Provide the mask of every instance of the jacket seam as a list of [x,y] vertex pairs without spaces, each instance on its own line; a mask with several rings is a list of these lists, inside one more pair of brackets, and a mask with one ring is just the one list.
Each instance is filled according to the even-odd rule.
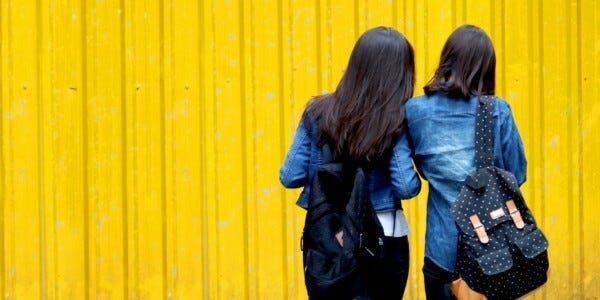
[[467,112],[462,112],[464,113],[452,113],[436,114],[428,116],[421,117],[414,120],[412,120],[407,123],[408,125],[409,126],[415,122],[422,120],[431,119],[432,119],[435,117],[457,116],[461,115],[474,116],[475,116],[475,114]]
[[[471,116],[475,117],[476,116],[474,113],[468,112],[462,112],[460,113],[447,113],[435,114],[422,117],[412,120],[408,121],[407,125],[409,126],[415,122],[422,120],[429,119],[436,117],[456,116],[463,115]],[[504,118],[508,112],[504,109],[499,108],[501,107],[496,107],[495,109],[494,116]]]

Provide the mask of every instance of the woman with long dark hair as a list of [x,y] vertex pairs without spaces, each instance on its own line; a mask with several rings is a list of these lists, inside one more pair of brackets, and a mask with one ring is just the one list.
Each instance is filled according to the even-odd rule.
[[[424,88],[425,95],[410,99],[406,106],[406,119],[414,153],[414,162],[422,177],[429,182],[425,254],[425,260],[423,269],[427,299],[451,299],[449,287],[452,280],[457,253],[458,232],[450,210],[466,178],[475,171],[475,118],[479,95],[495,95],[495,70],[496,60],[492,41],[482,29],[471,25],[462,25],[450,35],[443,48],[439,64],[434,76]],[[494,164],[513,173],[520,184],[526,180],[526,161],[522,142],[509,106],[505,100],[495,97],[494,124]]]
[[412,47],[402,34],[391,28],[378,27],[366,31],[359,39],[354,47],[345,72],[334,92],[316,97],[310,101],[306,108],[290,149],[280,170],[280,181],[287,188],[304,188],[297,204],[306,209],[310,200],[311,180],[318,166],[323,163],[323,145],[328,144],[335,159],[358,164],[365,168],[371,201],[384,230],[384,261],[369,274],[364,288],[371,299],[402,298],[408,276],[409,252],[407,235],[409,231],[400,200],[414,197],[420,190],[420,181],[412,165],[411,154],[404,132],[404,107],[406,100],[412,96],[414,84],[414,56]]

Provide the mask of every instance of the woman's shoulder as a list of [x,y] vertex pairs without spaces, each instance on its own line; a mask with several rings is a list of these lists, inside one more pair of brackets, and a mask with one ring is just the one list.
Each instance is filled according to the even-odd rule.
[[413,107],[418,106],[425,103],[422,103],[430,98],[428,95],[424,94],[422,95],[416,96],[409,99],[406,104],[407,108],[409,106]]
[[324,101],[328,101],[324,94],[320,96],[316,96],[310,99],[307,103],[302,115],[301,123],[305,129],[309,133],[312,138],[316,138],[316,132],[318,129],[319,118],[322,110],[322,106],[324,103]]
[[316,119],[322,110],[324,105],[327,105],[330,100],[330,94],[323,94],[325,95],[320,95],[312,97],[307,103],[303,113],[303,117],[309,117],[315,119]]
[[405,107],[406,111],[406,116],[410,121],[424,117],[434,115],[440,113],[448,113],[456,110],[460,110],[464,109],[465,101],[461,101],[456,99],[451,98],[440,92],[436,92],[429,95],[425,94],[414,97],[408,100]]
[[500,97],[496,96],[495,99],[495,110],[500,116],[504,116],[510,114],[511,114],[511,108],[509,103],[504,99]]
[[451,101],[461,101],[458,99],[452,98],[442,92],[438,91],[430,94],[425,94],[417,96],[410,98],[407,102],[406,107],[414,108],[429,107],[434,104],[439,103],[443,103]]
[[405,105],[405,109],[407,118],[409,114],[412,117],[416,116],[414,115],[419,115],[422,110],[427,108],[431,106],[431,101],[430,96],[426,95],[420,95],[409,99]]

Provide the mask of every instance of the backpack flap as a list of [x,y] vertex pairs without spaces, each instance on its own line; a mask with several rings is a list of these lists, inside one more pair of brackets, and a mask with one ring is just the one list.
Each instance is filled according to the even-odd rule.
[[514,243],[521,252],[526,258],[530,259],[534,258],[542,253],[547,250],[549,244],[546,238],[540,230],[536,228],[534,230],[515,242]]
[[[496,176],[495,167],[480,168],[472,178],[472,184],[479,188],[475,189],[467,183],[462,188],[457,199],[453,204],[450,210],[453,217],[460,230],[465,234],[471,237],[476,237],[475,227],[471,220],[471,216],[476,215],[479,219],[485,230],[490,230],[500,224],[508,221],[512,221],[507,208],[504,202],[512,197],[500,185],[487,183],[492,182],[496,182]],[[484,181],[483,187],[478,186]]]
[[495,275],[506,271],[511,269],[513,265],[512,257],[510,253],[509,248],[501,248],[501,249],[487,254],[480,257],[476,258],[477,263],[478,263],[480,268],[485,275]]

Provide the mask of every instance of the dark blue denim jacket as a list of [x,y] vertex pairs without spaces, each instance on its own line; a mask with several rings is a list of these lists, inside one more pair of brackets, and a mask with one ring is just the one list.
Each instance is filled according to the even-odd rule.
[[[366,171],[366,175],[371,199],[376,212],[390,211],[398,208],[399,199],[406,199],[416,196],[420,190],[421,183],[412,163],[410,150],[406,135],[402,134],[394,146],[389,163],[374,167]],[[323,163],[322,149],[318,145],[317,135],[310,132],[317,128],[315,123],[302,121],[298,127],[291,145],[280,171],[279,180],[286,188],[304,188],[296,204],[304,208],[308,207],[312,179],[317,167]]]
[[[478,100],[476,96],[468,100],[449,98],[441,93],[421,96],[410,99],[406,107],[406,118],[408,123],[409,133],[414,149],[414,161],[421,176],[429,182],[429,190],[427,208],[427,218],[425,256],[446,270],[453,271],[457,252],[457,228],[449,210],[466,178],[475,171],[474,152],[475,113]],[[516,126],[508,103],[496,97],[494,116],[494,162],[496,166],[513,172],[520,186],[526,179],[526,162],[522,141]]]

